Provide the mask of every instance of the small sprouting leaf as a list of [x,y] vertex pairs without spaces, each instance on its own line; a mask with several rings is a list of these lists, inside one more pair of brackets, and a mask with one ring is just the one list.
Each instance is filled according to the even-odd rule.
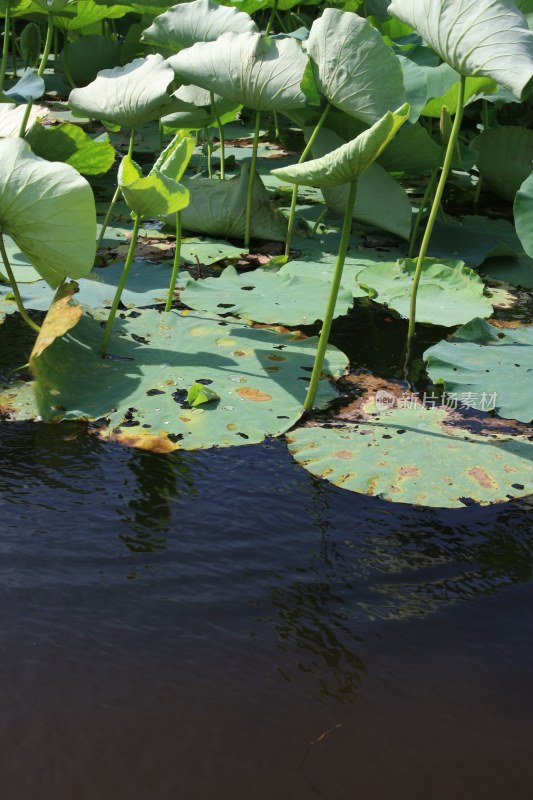
[[203,404],[217,400],[220,400],[220,396],[210,387],[200,383],[194,383],[189,388],[187,394],[187,401],[191,407],[197,407]]
[[119,166],[118,177],[118,183],[128,206],[133,213],[141,217],[146,216],[161,217],[172,214],[186,207],[189,201],[189,192],[187,188],[154,167],[148,176],[144,177],[141,168],[130,156],[126,155]]

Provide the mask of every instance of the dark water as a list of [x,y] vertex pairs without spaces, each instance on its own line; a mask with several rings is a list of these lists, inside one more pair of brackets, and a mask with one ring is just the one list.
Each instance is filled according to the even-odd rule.
[[352,494],[317,481],[291,462],[282,441],[206,453],[160,456],[102,443],[74,427],[9,424],[2,425],[1,474],[0,605],[2,612],[0,676],[0,795],[3,800],[227,800],[329,800],[530,799],[533,776],[532,505],[528,500],[499,507],[443,511],[403,507]]

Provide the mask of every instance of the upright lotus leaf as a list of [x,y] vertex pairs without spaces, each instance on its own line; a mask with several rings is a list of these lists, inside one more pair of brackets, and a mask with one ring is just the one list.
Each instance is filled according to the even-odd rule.
[[[5,138],[18,136],[21,126],[21,124],[26,112],[26,106],[19,106],[9,103],[0,103],[0,138]],[[45,117],[50,113],[49,109],[43,106],[33,105],[31,109],[27,124],[30,126],[36,121]]]
[[38,75],[35,69],[28,67],[24,71],[19,80],[11,87],[3,92],[4,98],[7,102],[25,103],[40,98],[44,94],[45,88],[44,80]]
[[395,135],[398,129],[407,121],[409,112],[408,104],[405,104],[395,112],[389,111],[375,124],[356,138],[322,157],[308,162],[272,170],[272,174],[291,183],[309,185],[320,188],[336,186],[356,181],[359,177],[378,157]]
[[[96,79],[99,72],[105,69],[112,69],[122,62],[122,43],[102,35],[92,34],[78,38],[68,44],[68,48],[62,52],[54,62],[55,72],[64,75],[66,70],[77,88],[86,86]],[[87,4],[89,0],[81,0],[82,5]],[[97,6],[97,8],[105,10],[105,7]]]
[[224,6],[210,0],[193,0],[193,2],[174,5],[161,15],[157,16],[150,27],[145,30],[141,38],[146,43],[165,47],[177,52],[198,42],[215,41],[224,33],[229,31],[235,33],[259,33],[258,28],[250,16],[232,7]]
[[442,383],[448,395],[470,397],[464,404],[476,406],[475,399],[484,398],[493,400],[491,407],[504,417],[528,423],[533,420],[533,326],[505,330],[494,326],[481,319],[474,319],[461,328],[447,341],[441,341],[424,353],[430,378],[437,383]]
[[[128,444],[158,451],[252,444],[285,431],[300,418],[315,344],[315,339],[300,339],[297,335],[250,327],[240,322],[203,313],[181,312],[160,313],[154,310],[144,310],[119,321],[110,342],[113,359],[103,359],[96,353],[102,331],[96,320],[83,316],[78,325],[32,360],[39,414],[46,420],[109,418],[109,428],[101,436]],[[193,383],[205,385],[221,398],[192,409],[186,397]],[[347,358],[337,350],[331,349],[325,373],[339,377],[347,367]],[[324,380],[321,386],[321,402],[335,397],[333,388]]]
[[319,92],[334,106],[370,124],[374,123],[386,113],[398,107],[406,99],[401,66],[393,50],[385,44],[379,32],[364,19],[353,13],[327,8],[313,24],[306,45],[307,52],[312,62],[314,75]]
[[[417,317],[418,321],[448,327],[464,324],[476,316],[487,317],[493,313],[493,308],[489,298],[484,293],[485,287],[479,276],[460,261],[452,265],[438,262],[431,259],[425,259],[421,276]],[[361,271],[357,276],[358,283],[368,290],[372,300],[385,305],[398,313],[405,318],[409,318],[409,301],[416,264],[412,259],[406,259],[398,262],[388,262],[376,264]]]
[[66,164],[49,162],[33,154],[28,143],[21,139],[0,139],[0,228],[10,235],[42,276],[52,287],[56,287],[67,277],[82,277],[90,271],[94,262],[96,231],[96,214],[92,189],[74,168]]
[[142,168],[127,154],[121,162],[118,173],[118,183],[127,204],[133,213],[139,217],[160,217],[177,212],[185,207],[189,201],[189,190],[154,166],[147,177],[143,176]]
[[115,158],[115,149],[111,144],[107,135],[95,140],[78,126],[71,123],[63,123],[57,126],[45,126],[38,124],[33,126],[25,137],[35,154],[49,161],[61,161],[69,164],[83,174],[94,175],[105,173],[113,166]]
[[[369,417],[360,423],[331,427],[302,427],[287,434],[289,450],[296,461],[312,474],[348,490],[394,502],[436,507],[464,507],[469,501],[485,505],[525,496],[533,492],[533,443],[524,435],[511,437],[495,433],[488,435],[473,434],[453,424],[454,420],[444,408],[398,407]],[[365,411],[370,412],[376,410],[368,406]]]
[[127,65],[99,72],[97,78],[86,87],[74,89],[69,96],[68,105],[75,114],[133,128],[147,122],[158,118],[172,107],[172,100],[167,91],[174,78],[173,70],[160,54],[152,54],[142,58],[136,59]]
[[[267,270],[260,268],[240,275],[233,266],[228,266],[218,278],[208,278],[190,283],[180,295],[180,301],[194,309],[221,314],[232,314],[247,320],[268,324],[281,324],[289,326],[310,325],[322,318],[326,304],[330,282],[313,277],[310,269],[306,278],[301,275],[290,275],[290,261],[283,273]],[[334,317],[347,313],[353,304],[352,291],[342,286],[337,299]]]
[[533,258],[533,172],[523,183],[517,193],[514,203],[514,217],[517,234],[526,253]]
[[180,133],[174,137],[173,141],[163,150],[154,165],[154,169],[159,171],[168,178],[178,182],[181,179],[188,165],[194,151],[196,145],[196,141],[193,137]]
[[533,75],[533,34],[529,30],[525,19],[511,0],[406,0],[392,0],[389,9],[389,13],[415,28],[426,42],[451,66],[462,76],[482,76],[490,78],[511,90],[518,99],[522,99],[526,87]]
[[[244,161],[239,175],[224,181],[210,179],[201,175],[183,179],[183,184],[190,190],[190,204],[182,213],[182,225],[185,230],[213,236],[242,239],[245,229],[246,194],[250,166]],[[284,241],[286,233],[286,222],[281,213],[272,209],[269,195],[259,176],[255,175],[252,202],[251,235],[255,238],[271,241]]]
[[516,194],[522,184],[531,173],[533,158],[533,131],[528,129],[515,126],[499,126],[484,131],[471,142],[471,147],[478,152],[477,166],[485,185],[503,199],[513,202]]
[[192,83],[257,111],[279,111],[304,104],[306,99],[299,86],[308,60],[299,42],[291,36],[274,36],[267,38],[253,32],[237,34],[229,32],[222,34],[216,42],[199,42],[167,60],[180,80],[185,83]]
[[216,111],[222,125],[235,119],[243,105],[223,98],[219,95],[213,95],[208,91],[192,85],[183,85],[173,94],[174,102],[173,106],[175,110],[170,114],[164,116],[161,121],[164,126],[172,130],[197,130],[214,126],[217,122],[212,103],[212,99],[216,106]]

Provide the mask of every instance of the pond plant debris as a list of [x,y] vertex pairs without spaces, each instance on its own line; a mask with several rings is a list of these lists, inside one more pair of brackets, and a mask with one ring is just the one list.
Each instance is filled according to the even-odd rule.
[[[162,8],[141,0],[130,7],[37,0],[30,6],[4,3],[5,33],[0,69],[0,337],[17,315],[34,337],[25,373],[16,359],[2,377],[0,408],[3,420],[79,421],[104,440],[160,453],[255,444],[270,436],[284,436],[293,459],[313,475],[348,490],[395,502],[444,507],[499,503],[533,493],[533,140],[523,116],[533,83],[532,21],[510,0],[394,0],[389,4],[352,2],[350,11],[289,2],[248,3],[199,0]],[[370,375],[361,346],[361,331],[383,352],[391,324],[404,348]],[[62,31],[63,50],[50,57],[55,31]],[[95,35],[93,23],[114,20]]]

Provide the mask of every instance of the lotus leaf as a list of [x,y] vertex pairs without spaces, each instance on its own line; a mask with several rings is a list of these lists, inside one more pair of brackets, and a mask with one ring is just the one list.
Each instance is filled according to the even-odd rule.
[[[16,137],[19,133],[26,110],[26,106],[19,106],[9,103],[0,103],[0,138]],[[27,123],[28,128],[39,119],[43,118],[49,114],[49,109],[43,106],[33,105],[30,112],[30,116]]]
[[26,138],[35,154],[49,161],[60,161],[69,164],[83,174],[94,175],[107,172],[113,165],[115,158],[115,151],[106,134],[97,141],[83,131],[79,126],[69,123],[63,123],[53,127],[37,124],[32,127]]
[[533,259],[529,258],[526,254],[522,253],[514,256],[503,256],[489,259],[482,265],[483,273],[490,278],[533,290]]
[[[331,285],[335,266],[336,256],[332,254],[321,253],[316,260],[305,261],[299,260],[292,260],[282,266],[278,273],[281,277],[287,275],[294,277],[299,276],[303,278],[313,286],[318,281]],[[343,295],[351,294],[352,298],[360,298],[368,296],[366,291],[360,287],[356,280],[357,275],[371,262],[346,259],[341,280],[341,290]]]
[[[209,315],[187,312],[162,314],[152,310],[145,310],[118,321],[110,342],[111,359],[103,359],[96,353],[101,337],[101,328],[96,321],[84,316],[76,327],[32,359],[39,413],[44,419],[73,418],[91,419],[109,417],[109,426],[101,435],[124,443],[159,451],[250,444],[261,441],[266,435],[279,435],[293,425],[300,417],[317,341],[267,329],[254,329],[239,322]],[[220,396],[220,400],[193,410],[187,401],[187,392],[192,383],[203,383]],[[326,374],[338,376],[346,369],[347,359],[338,350],[330,349]],[[322,402],[334,396],[334,391],[325,380],[321,385]]]
[[387,112],[396,109],[405,99],[405,94],[401,66],[393,51],[384,42],[380,34],[367,21],[353,13],[327,8],[313,24],[305,48],[313,64],[317,89],[331,104],[365,122],[371,124],[377,121]]
[[443,384],[447,393],[470,393],[476,397],[494,397],[494,409],[502,416],[528,423],[533,420],[533,326],[513,329],[503,329],[493,326],[481,319],[474,319],[461,328],[447,341],[442,341],[425,352],[424,357],[428,362],[428,371],[432,380]]
[[[201,175],[183,179],[183,184],[190,190],[190,203],[182,213],[182,225],[185,230],[230,238],[243,239],[245,224],[246,191],[249,172],[249,166],[245,161],[239,175],[228,180],[212,180]],[[271,241],[284,241],[286,233],[286,222],[281,214],[272,210],[268,194],[259,176],[256,175],[253,191],[251,237]]]
[[[450,327],[462,324],[477,316],[488,317],[494,312],[489,298],[484,295],[485,286],[478,275],[461,261],[452,266],[429,259],[425,259],[422,271],[417,304],[417,321]],[[389,307],[405,318],[409,318],[409,302],[416,265],[416,261],[408,260],[378,264],[367,268],[360,272],[357,278],[360,285],[367,288],[372,299]]]
[[[105,69],[112,69],[120,63],[122,47],[120,42],[101,35],[92,34],[80,37],[68,45],[68,50],[62,52],[54,63],[56,72],[65,74],[65,61],[68,66],[68,73],[77,87],[86,86],[96,79],[98,72]],[[82,5],[88,0],[81,0]],[[106,7],[97,6],[98,10]]]
[[[141,260],[135,260],[132,265],[128,274],[128,282],[122,293],[121,302],[125,307],[140,307],[164,303],[167,295],[171,269],[170,264],[162,264]],[[110,308],[123,270],[124,262],[118,261],[103,268],[94,269],[86,278],[79,280],[79,293],[77,297],[78,301],[93,308],[103,307]],[[185,286],[188,278],[188,274],[180,276],[179,288]],[[36,307],[30,303],[29,308]]]
[[481,435],[466,432],[464,428],[454,426],[447,410],[404,407],[377,414],[360,423],[331,427],[304,427],[287,434],[290,451],[295,460],[313,474],[345,489],[395,502],[437,507],[461,507],[472,501],[485,505],[528,495],[533,491],[533,443],[525,436],[509,437],[501,434]]
[[118,182],[126,203],[133,213],[139,216],[162,217],[183,209],[189,203],[189,191],[174,179],[166,176],[162,171],[154,167],[148,176],[144,177],[141,168],[126,154],[120,165],[118,175]]
[[429,254],[434,257],[448,259],[460,259],[472,267],[476,267],[484,263],[486,259],[503,255],[513,255],[521,252],[520,242],[517,237],[512,224],[504,220],[491,220],[478,216],[471,216],[456,220],[447,217],[445,222],[436,221],[429,247]]
[[389,9],[389,13],[415,28],[426,42],[451,66],[462,76],[486,76],[507,87],[520,99],[533,75],[533,34],[529,31],[525,19],[511,0],[478,0],[467,2],[463,0],[392,0]]
[[[216,124],[215,114],[211,101],[211,92],[192,85],[183,85],[174,94],[174,106],[176,110],[162,118],[163,125],[172,130],[178,130],[182,129],[195,130],[211,127]],[[222,125],[235,119],[242,106],[224,98],[219,95],[214,95],[213,98],[218,116]]]
[[400,127],[408,118],[408,104],[404,105],[394,113],[389,111],[375,124],[352,141],[341,146],[323,157],[304,163],[273,170],[272,174],[283,180],[296,184],[306,184],[320,188],[335,186],[356,181],[385,148]]
[[[458,80],[442,95],[431,98],[422,110],[421,115],[438,119],[444,107],[454,115],[457,105],[459,90],[459,82]],[[465,85],[463,106],[466,106],[482,97],[490,97],[496,93],[498,86],[491,78],[466,78]]]
[[238,34],[227,32],[214,42],[200,42],[168,59],[178,78],[185,83],[192,83],[236,103],[260,111],[279,111],[304,104],[305,98],[300,86],[307,60],[300,43],[291,36],[276,36],[264,38],[254,32]]
[[141,38],[145,42],[165,47],[177,52],[198,42],[216,41],[224,32],[243,33],[259,33],[258,28],[249,15],[240,11],[235,8],[223,6],[210,0],[195,0],[191,2],[174,5],[163,14],[155,18],[151,26],[145,30]]
[[531,173],[533,158],[533,131],[515,126],[499,126],[485,131],[474,139],[471,143],[471,147],[478,152],[477,165],[482,178],[487,187],[504,199],[513,202],[516,194],[522,184]]
[[39,98],[44,94],[45,88],[45,81],[38,75],[36,70],[28,67],[24,71],[20,79],[10,88],[3,92],[3,99],[9,102],[10,100],[19,103],[25,103]]
[[93,265],[95,253],[96,217],[93,194],[88,182],[73,168],[66,164],[48,162],[33,154],[28,143],[21,139],[6,139],[0,141],[0,228],[10,235],[42,276],[52,287],[56,287],[67,277],[77,278],[86,275]]
[[[227,267],[219,278],[209,278],[191,283],[180,296],[181,301],[192,308],[220,314],[232,314],[250,321],[272,324],[278,323],[291,326],[309,325],[322,318],[327,301],[329,290],[329,284],[318,276],[314,279],[311,268],[306,278],[301,275],[290,275],[290,261],[285,271],[281,273],[259,269],[239,275],[233,266]],[[353,303],[351,290],[343,287],[338,295],[334,317],[347,313]]]
[[[60,29],[66,31],[77,31],[88,28],[103,19],[116,19],[124,16],[132,10],[126,5],[121,5],[109,3],[100,4],[91,0],[69,0],[67,6],[58,14],[54,14],[54,25]],[[79,39],[72,44],[76,44]]]
[[76,114],[104,121],[110,123],[134,128],[148,121],[157,119],[163,114],[171,110],[172,99],[167,93],[167,89],[174,79],[174,72],[160,54],[152,54],[142,58],[136,59],[129,64],[100,72],[95,80],[86,87],[75,89],[71,92],[68,102],[69,108]]
[[528,256],[533,257],[533,173],[527,177],[518,190],[514,203],[514,215],[516,230],[518,236]]

